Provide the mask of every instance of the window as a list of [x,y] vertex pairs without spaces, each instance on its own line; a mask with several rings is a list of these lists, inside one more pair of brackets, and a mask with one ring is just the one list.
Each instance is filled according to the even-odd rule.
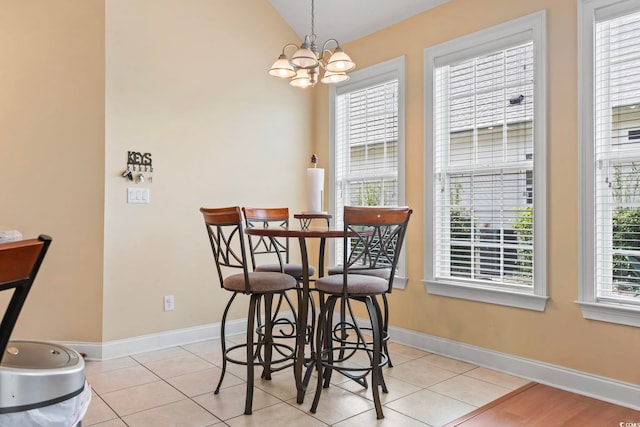
[[544,311],[547,298],[545,280],[545,201],[545,12],[540,12],[481,32],[425,49],[426,149],[425,167],[426,211],[425,283],[429,293]]
[[581,159],[580,260],[581,264],[579,303],[585,318],[636,326],[640,326],[640,138],[640,44],[640,0],[581,0],[579,12],[580,92],[580,145]]
[[[331,131],[330,206],[336,225],[341,226],[344,206],[397,206],[405,204],[404,191],[404,58],[400,57],[350,74],[350,81],[330,87],[330,127]],[[407,282],[400,277],[405,275],[405,258],[403,253],[399,262],[394,286],[403,287]],[[342,263],[342,247],[332,246],[332,260],[337,264]]]

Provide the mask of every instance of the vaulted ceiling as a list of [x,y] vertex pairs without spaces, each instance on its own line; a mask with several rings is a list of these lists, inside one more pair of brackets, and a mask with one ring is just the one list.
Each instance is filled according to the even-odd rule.
[[[342,44],[362,37],[447,2],[451,0],[315,0],[314,23],[314,28],[319,47],[327,40],[331,38],[336,39]],[[298,35],[302,39],[311,32],[312,0],[268,0],[272,5]]]

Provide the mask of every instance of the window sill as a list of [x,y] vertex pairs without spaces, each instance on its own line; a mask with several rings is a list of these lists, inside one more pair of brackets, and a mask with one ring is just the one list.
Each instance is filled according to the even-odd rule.
[[450,297],[474,301],[538,311],[544,311],[549,297],[527,293],[508,291],[498,289],[482,288],[454,283],[445,283],[441,282],[424,280],[426,291],[430,294]]
[[640,309],[613,303],[603,303],[580,301],[575,302],[580,306],[584,318],[592,320],[601,321],[637,327],[640,327]]
[[393,282],[392,287],[393,285],[393,289],[398,289],[403,290],[405,289],[408,282],[408,278],[404,277],[395,276]]

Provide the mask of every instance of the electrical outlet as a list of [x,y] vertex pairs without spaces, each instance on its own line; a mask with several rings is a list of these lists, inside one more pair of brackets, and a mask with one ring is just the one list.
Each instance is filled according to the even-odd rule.
[[175,310],[175,308],[174,295],[165,295],[164,298],[164,311],[171,311]]

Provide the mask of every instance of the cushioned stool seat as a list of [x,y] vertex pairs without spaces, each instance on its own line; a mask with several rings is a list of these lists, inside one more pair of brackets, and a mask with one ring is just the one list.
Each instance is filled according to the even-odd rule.
[[[391,269],[389,268],[379,268],[373,269],[366,266],[354,266],[349,269],[349,274],[358,274],[363,275],[380,277],[384,279],[388,279],[390,275]],[[343,274],[343,265],[337,265],[329,268],[327,273],[330,275],[339,275]]]
[[[360,295],[377,294],[386,292],[388,285],[388,280],[374,276],[355,274],[347,274],[347,290],[350,295]],[[333,294],[342,294],[343,290],[343,275],[334,275],[321,278],[316,281],[316,289],[323,292]]]
[[[248,272],[249,282],[249,288],[250,292],[272,292],[283,291],[295,288],[297,281],[291,276],[276,272]],[[244,274],[235,274],[225,278],[222,285],[225,289],[237,292],[244,292],[246,288],[246,284]]]
[[[300,264],[288,263],[283,265],[282,272],[283,272],[296,278],[301,278],[303,273],[303,266]],[[264,264],[258,265],[255,269],[255,271],[260,272],[281,272],[280,264]],[[315,267],[309,265],[309,275],[312,276],[315,274]]]

